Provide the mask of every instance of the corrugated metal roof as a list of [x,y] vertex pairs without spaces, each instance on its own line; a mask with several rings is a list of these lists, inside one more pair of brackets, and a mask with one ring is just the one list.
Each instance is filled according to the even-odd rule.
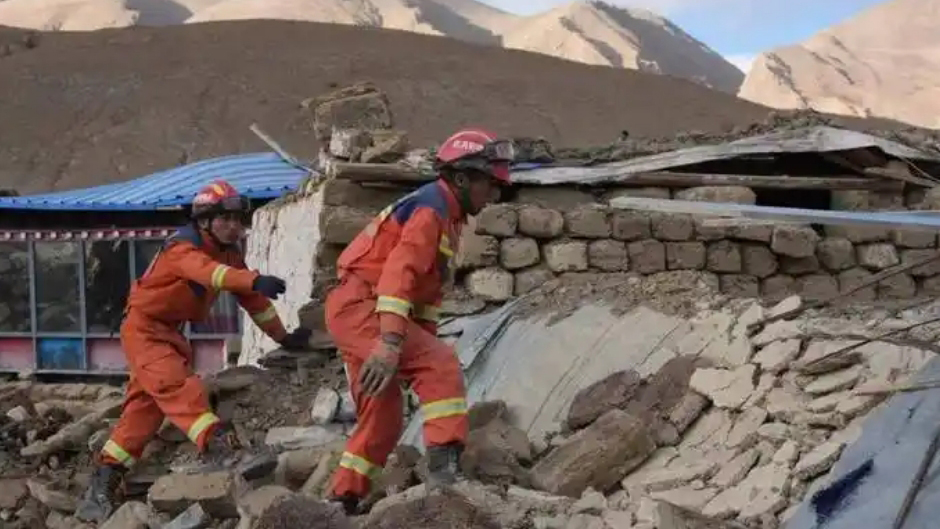
[[309,173],[306,169],[287,163],[274,153],[255,153],[215,158],[167,170],[129,181],[82,189],[37,195],[14,197],[0,197],[0,209],[63,210],[110,210],[114,211],[151,210],[178,207],[189,203],[201,187],[216,178],[224,178],[242,193],[251,198],[275,198],[295,189]]

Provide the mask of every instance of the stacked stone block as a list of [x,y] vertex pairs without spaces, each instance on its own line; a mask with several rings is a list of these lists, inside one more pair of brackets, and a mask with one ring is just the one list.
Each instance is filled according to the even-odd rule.
[[[513,202],[489,206],[464,230],[456,262],[465,287],[473,294],[489,301],[501,301],[526,293],[561,274],[579,272],[652,274],[676,270],[699,270],[714,273],[724,293],[735,296],[780,299],[796,293],[811,301],[849,290],[889,267],[920,260],[938,251],[937,233],[921,230],[891,230],[861,226],[814,226],[741,220],[730,223],[683,214],[654,213],[610,208],[606,201],[623,195],[754,204],[754,191],[738,187],[673,189],[658,188],[612,188],[590,193],[573,187],[548,186],[521,188]],[[347,243],[382,207],[406,190],[370,189],[348,182],[328,182],[321,221],[326,242],[335,246]],[[853,294],[852,300],[899,299],[940,294],[940,262],[890,278]],[[833,193],[832,208],[894,210],[905,206],[904,195],[854,191]],[[917,197],[921,202],[908,208],[923,207],[924,197]]]

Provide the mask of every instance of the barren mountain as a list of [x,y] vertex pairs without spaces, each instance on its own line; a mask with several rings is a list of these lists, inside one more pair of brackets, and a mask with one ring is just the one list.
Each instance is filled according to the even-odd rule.
[[0,25],[47,30],[92,30],[140,25],[170,25],[229,20],[269,19],[323,22],[394,29],[449,37],[478,44],[501,46],[541,53],[589,64],[634,69],[686,78],[716,89],[734,93],[741,84],[744,75],[721,56],[667,20],[646,10],[620,8],[593,0],[574,2],[534,16],[518,16],[496,9],[476,0],[1,0],[0,5]]
[[820,33],[803,43],[774,50],[757,57],[738,94],[743,98],[778,108],[813,108],[821,111],[858,116],[882,116],[926,127],[940,128],[940,30],[940,0],[890,0]]

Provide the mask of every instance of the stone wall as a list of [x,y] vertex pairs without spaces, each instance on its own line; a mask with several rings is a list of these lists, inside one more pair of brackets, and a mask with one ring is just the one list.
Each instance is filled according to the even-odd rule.
[[[919,230],[894,230],[861,226],[817,226],[766,223],[745,220],[720,222],[684,214],[650,213],[609,208],[606,201],[621,195],[754,204],[757,196],[751,189],[731,186],[678,189],[654,188],[611,188],[586,191],[570,187],[522,187],[511,202],[490,206],[476,217],[465,231],[456,261],[460,281],[472,295],[494,303],[528,292],[562,272],[634,272],[646,275],[669,270],[707,270],[717,275],[723,293],[743,297],[762,297],[776,301],[795,293],[810,301],[850,289],[883,269],[928,257],[937,247],[937,233]],[[341,249],[384,206],[407,191],[403,189],[373,188],[342,180],[331,180],[325,184],[321,223],[325,245],[321,255],[321,265],[330,266]],[[852,295],[855,301],[933,296],[940,293],[940,263],[895,276]],[[832,209],[869,210],[923,209],[935,198],[923,193],[882,193],[862,191],[835,191],[830,193]]]
[[[304,307],[310,302],[317,268],[317,253],[320,246],[321,232],[319,224],[323,197],[321,189],[272,202],[259,210],[254,215],[251,232],[246,249],[246,261],[249,267],[264,273],[279,276],[287,282],[288,288],[284,296],[273,302],[289,331],[298,325]],[[278,346],[246,318],[243,333],[238,364],[256,364],[258,359],[266,352]]]

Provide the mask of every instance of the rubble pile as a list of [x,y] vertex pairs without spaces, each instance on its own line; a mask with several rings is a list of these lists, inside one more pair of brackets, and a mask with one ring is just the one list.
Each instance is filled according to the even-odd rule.
[[[793,296],[774,306],[712,294],[714,300],[700,303],[687,321],[690,330],[666,345],[660,365],[645,378],[631,368],[615,372],[579,390],[555,432],[543,438],[530,438],[517,422],[512,405],[499,401],[476,403],[470,413],[471,435],[460,464],[466,478],[453,491],[428,495],[422,483],[426,461],[417,447],[399,445],[376,483],[369,514],[349,519],[323,501],[327,483],[355,421],[354,408],[336,359],[300,362],[280,352],[265,359],[270,369],[246,366],[228,369],[206,379],[217,413],[235,422],[244,441],[278,454],[277,464],[262,475],[242,476],[233,470],[190,474],[173,471],[195,457],[192,446],[174,426],[166,425],[148,447],[142,465],[129,477],[129,500],[103,527],[130,527],[267,529],[276,527],[331,528],[425,527],[586,529],[777,528],[804,498],[826,485],[828,470],[859,433],[863,419],[882,401],[884,394],[865,390],[902,382],[926,363],[933,354],[921,345],[937,337],[938,326],[920,328],[819,361],[830,353],[886,331],[900,329],[938,308],[936,304],[902,311],[859,307],[807,310],[798,318],[750,327],[766,318],[801,306],[803,300]],[[81,384],[43,384],[21,381],[1,385],[3,470],[0,479],[0,518],[11,527],[83,528],[72,516],[91,471],[91,454],[99,449],[121,408],[119,387]]]

